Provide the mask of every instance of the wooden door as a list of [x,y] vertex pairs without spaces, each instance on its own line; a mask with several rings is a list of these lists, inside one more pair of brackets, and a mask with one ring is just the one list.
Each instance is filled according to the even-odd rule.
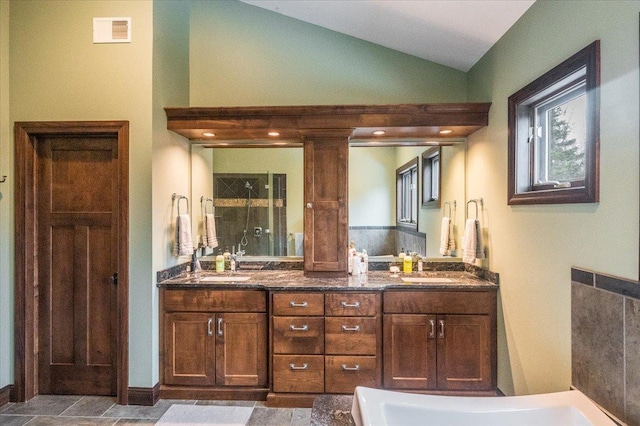
[[392,389],[432,390],[437,388],[436,347],[436,315],[425,315],[385,314],[383,320],[384,352],[383,356],[384,374],[384,387]]
[[267,385],[267,315],[263,313],[225,313],[216,315],[216,384],[220,386],[258,386],[262,387]]
[[117,159],[118,154],[117,137],[104,137],[61,136],[45,136],[38,141],[36,162],[37,240],[38,309],[39,319],[38,381],[39,393],[66,394],[117,395],[117,282],[112,278],[118,270],[118,201],[119,189]]
[[164,317],[164,350],[165,354],[164,369],[164,383],[171,385],[215,385],[215,319],[214,314],[202,313],[166,313]]
[[304,226],[305,231],[304,250],[305,273],[321,272],[342,274],[347,275],[348,205],[347,200],[348,184],[347,180],[348,164],[348,142],[346,138],[326,137],[318,137],[304,142],[305,170],[304,176],[305,188],[305,203]]
[[491,335],[490,329],[491,321],[489,315],[438,315],[438,389],[443,390],[492,390]]

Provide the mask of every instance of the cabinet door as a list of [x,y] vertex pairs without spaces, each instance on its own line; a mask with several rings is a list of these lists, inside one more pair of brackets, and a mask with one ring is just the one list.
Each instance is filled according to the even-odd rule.
[[199,313],[166,313],[164,317],[164,383],[172,385],[213,385],[215,381],[215,340],[213,336],[213,326],[214,318],[213,314]]
[[266,386],[267,382],[267,315],[263,313],[225,313],[216,315],[215,333],[216,337],[216,384],[220,386]]
[[348,232],[347,189],[348,149],[347,138],[326,137],[320,136],[311,138],[304,143],[305,168],[304,172],[305,190],[305,202],[304,225],[305,234],[304,245],[304,264],[305,272],[322,272],[347,273],[347,246]]
[[438,364],[438,389],[443,390],[491,390],[491,344],[490,319],[488,315],[438,315],[438,346],[437,350]]
[[384,387],[394,389],[436,390],[436,341],[435,337],[436,329],[436,315],[418,315],[388,314],[383,317],[384,354],[383,358],[384,370]]

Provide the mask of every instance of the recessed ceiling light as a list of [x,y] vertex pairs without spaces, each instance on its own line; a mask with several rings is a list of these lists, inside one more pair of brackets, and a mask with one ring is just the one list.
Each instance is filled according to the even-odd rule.
[[439,133],[443,135],[447,134],[451,134],[453,131],[454,130],[446,129],[444,130],[440,130]]
[[276,131],[272,131],[268,132],[268,135],[272,137],[276,137],[280,135],[280,133]]
[[380,136],[386,134],[386,131],[382,130],[375,130],[377,131],[373,131],[373,135]]
[[216,134],[211,132],[203,132],[202,135],[206,137],[212,137],[216,136]]

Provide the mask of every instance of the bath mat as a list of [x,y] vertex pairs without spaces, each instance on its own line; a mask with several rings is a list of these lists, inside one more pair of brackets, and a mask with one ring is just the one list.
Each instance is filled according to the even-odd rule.
[[251,415],[253,408],[251,407],[226,406],[201,406],[177,404],[171,406],[159,420],[155,425],[170,426],[201,426],[205,425],[226,426],[244,426]]

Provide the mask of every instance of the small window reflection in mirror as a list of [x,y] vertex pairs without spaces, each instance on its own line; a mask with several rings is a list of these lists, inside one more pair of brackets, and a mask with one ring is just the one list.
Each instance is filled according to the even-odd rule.
[[509,134],[508,146],[509,154],[508,204],[549,204],[597,202],[599,195],[599,106],[600,62],[599,41],[596,41],[509,97],[508,112]]
[[406,163],[396,170],[397,191],[396,194],[397,201],[396,222],[398,227],[408,228],[414,230],[418,230],[418,157]]
[[432,208],[440,208],[440,199],[439,195],[441,191],[441,166],[440,168],[441,151],[441,147],[434,147],[427,150],[422,153],[422,169],[423,173],[422,192],[422,206]]

